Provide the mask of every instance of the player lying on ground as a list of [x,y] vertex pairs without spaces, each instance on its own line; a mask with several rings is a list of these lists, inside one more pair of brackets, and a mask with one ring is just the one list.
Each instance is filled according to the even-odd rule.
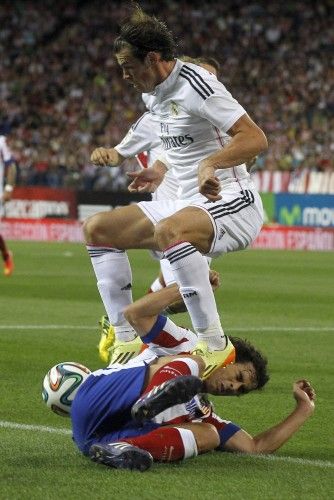
[[133,360],[126,365],[117,365],[91,373],[81,384],[72,404],[71,415],[74,441],[82,453],[90,456],[92,460],[117,468],[144,470],[150,467],[153,461],[170,462],[192,457],[211,450],[247,453],[272,453],[283,445],[313,413],[315,393],[308,381],[302,380],[295,382],[292,390],[297,405],[289,415],[276,425],[253,437],[237,425],[227,420],[223,420],[214,413],[211,404],[200,395],[205,392],[217,395],[236,395],[260,388],[265,382],[266,374],[254,365],[239,363],[217,370],[204,381],[200,379],[204,369],[204,362],[199,356],[152,358],[151,363]]
[[[127,348],[129,343],[123,344],[115,342],[104,354],[111,355],[110,367],[113,363],[126,363],[137,355],[137,360],[152,359],[152,354],[157,357],[180,354],[197,354],[203,359],[205,366],[203,377],[205,378],[221,367],[225,367],[231,363],[250,363],[254,365],[266,366],[266,361],[262,354],[246,340],[230,337],[225,352],[225,358],[220,357],[213,363],[212,356],[206,357],[198,344],[197,336],[191,330],[178,326],[170,319],[160,313],[170,304],[177,303],[181,297],[177,284],[145,296],[128,306],[124,311],[124,316],[137,334],[136,341],[131,343],[133,351],[124,350],[124,344]],[[213,286],[219,286],[219,273],[210,270]],[[148,347],[143,351],[143,342]]]

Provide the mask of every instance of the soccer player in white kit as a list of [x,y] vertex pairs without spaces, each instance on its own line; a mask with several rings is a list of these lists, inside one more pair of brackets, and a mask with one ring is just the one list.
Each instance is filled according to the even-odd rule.
[[[132,125],[120,143],[112,148],[98,147],[91,154],[92,163],[99,166],[117,167],[123,163],[125,159],[136,157],[139,164],[143,169],[151,166],[162,156],[162,144],[158,132],[159,123],[151,113],[146,112]],[[109,322],[108,316],[103,315],[99,322],[101,326],[101,338],[98,346],[100,358],[104,362],[112,361],[126,354],[132,356],[136,355],[136,344],[132,344],[130,350],[130,343],[123,344],[115,341],[114,327]],[[178,183],[170,168],[166,173],[160,185],[156,186],[149,185],[149,190],[152,194],[152,200],[162,200],[167,199],[174,200],[178,198]],[[160,261],[161,273],[150,285],[149,292],[155,292],[174,283],[175,279],[168,260],[163,258]],[[197,59],[184,56],[180,59],[185,62],[191,62],[202,67],[217,77],[220,66],[216,59],[204,57]],[[185,312],[186,310],[182,299],[167,307],[168,313]],[[210,281],[218,286],[216,276],[210,275]],[[133,188],[133,191],[145,191],[145,188]],[[211,258],[207,257],[208,264],[210,265]],[[139,341],[137,349],[141,348]]]
[[[139,164],[144,168],[152,166],[161,154],[161,143],[157,126],[151,113],[146,112],[134,123],[120,143],[112,148],[99,147],[94,150],[91,156],[92,163],[101,166],[108,166],[113,167],[121,165],[128,158],[137,158]],[[113,325],[111,325],[107,316],[103,315],[99,323],[101,326],[101,338],[98,346],[100,359],[104,362],[114,359],[109,349],[115,350],[115,335]],[[156,200],[171,199],[177,199],[178,185],[177,181],[170,170],[165,176],[159,187],[152,192],[152,199]],[[162,281],[166,287],[175,281],[170,265],[167,259],[161,259],[160,262],[161,273],[150,286],[150,291],[154,292],[163,288]],[[142,348],[138,337],[138,346],[131,344],[131,348],[129,352],[130,343],[127,343],[124,354],[125,360],[126,355],[133,356]],[[145,165],[141,157],[141,153],[145,153]],[[122,343],[118,346],[118,350],[123,350]],[[118,352],[115,352],[115,357],[119,356]]]
[[[243,164],[267,148],[267,141],[264,134],[222,84],[207,72],[191,64],[185,64],[174,58],[175,44],[171,34],[163,23],[146,15],[136,6],[133,15],[121,28],[120,36],[115,41],[114,50],[125,79],[134,85],[136,89],[147,94],[146,101],[148,108],[160,121],[160,138],[164,145],[166,165],[170,165],[179,182],[181,194],[191,194],[192,199],[169,200],[145,202],[94,215],[85,222],[84,229],[87,246],[96,276],[99,291],[111,323],[115,325],[117,337],[125,341],[133,340],[135,333],[126,322],[123,313],[126,306],[132,302],[131,283],[131,271],[125,249],[144,248],[164,252],[170,263],[200,342],[198,350],[206,361],[218,367],[226,356],[225,349],[229,349],[229,341],[221,326],[205,262],[202,255],[217,256],[225,252],[246,248],[258,236],[263,220],[262,203]],[[226,144],[221,132],[228,134],[231,138]]]
[[[151,167],[161,157],[163,152],[162,145],[158,131],[160,124],[156,117],[151,112],[146,112],[132,125],[125,136],[120,143],[112,148],[99,147],[94,150],[91,155],[91,160],[94,165],[114,167],[121,165],[126,159],[136,157],[142,168]],[[153,186],[149,187],[153,200],[163,200],[167,199],[172,200],[178,199],[179,183],[169,168],[164,176],[163,180],[157,187]],[[150,288],[152,292],[159,290],[163,287],[175,282],[174,277],[167,259],[161,259],[160,262],[162,276],[156,279],[152,284]],[[202,67],[217,77],[219,65],[214,59],[205,57],[196,59],[185,56],[180,60],[194,63]],[[145,188],[134,188],[133,191],[145,191]]]
[[[16,179],[16,167],[12,153],[6,141],[6,137],[4,135],[0,135],[0,220],[4,213],[4,204],[11,199]],[[8,248],[2,235],[0,233],[0,250],[3,261],[3,271],[5,276],[10,276],[14,269],[13,253]]]
[[[137,157],[139,164],[145,168],[152,166],[162,153],[160,138],[158,134],[157,123],[152,114],[147,111],[134,123],[120,143],[112,148],[99,147],[94,150],[91,156],[92,163],[101,166],[108,166],[112,167],[121,165],[125,159]],[[152,193],[152,200],[177,199],[178,187],[178,182],[170,170],[164,177],[163,181]],[[165,284],[169,284],[175,281],[167,259],[161,259],[160,263],[163,279]],[[162,285],[159,286],[159,277],[151,285],[152,292],[160,289]],[[146,153],[146,164],[143,165],[139,155],[144,152]]]
[[[159,123],[152,113],[146,112],[134,123],[120,143],[112,148],[99,147],[95,149],[91,155],[92,163],[99,166],[117,167],[123,163],[125,159],[136,157],[142,168],[151,167],[163,155],[162,144],[158,132]],[[99,322],[101,326],[101,337],[98,348],[100,357],[103,362],[107,362],[136,355],[136,344],[132,344],[130,349],[130,344],[115,343],[115,335],[113,325],[111,325],[107,316],[103,315]],[[166,199],[173,200],[178,199],[178,191],[179,185],[170,168],[158,187],[150,186],[149,190],[152,194],[152,199],[157,201]],[[154,292],[161,290],[164,286],[168,286],[176,282],[168,260],[160,259],[161,274],[151,284],[149,291]],[[199,60],[185,56],[181,60],[197,64],[218,77],[219,63],[213,59],[204,57]],[[179,300],[167,308],[171,312],[185,312],[183,301]],[[218,286],[219,279],[212,275],[213,283]],[[138,338],[138,352],[141,346]],[[207,258],[209,266],[211,260]],[[134,191],[140,190],[134,187]]]

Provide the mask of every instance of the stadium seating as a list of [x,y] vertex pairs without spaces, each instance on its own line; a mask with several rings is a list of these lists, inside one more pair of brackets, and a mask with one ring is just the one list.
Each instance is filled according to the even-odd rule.
[[[49,0],[43,4],[36,0],[0,2],[0,24],[6,28],[1,31],[0,59],[1,85],[0,131],[7,133],[20,167],[20,184],[25,185],[67,186],[81,189],[118,190],[115,180],[89,164],[90,151],[98,145],[114,145],[122,138],[130,125],[143,111],[139,95],[123,82],[112,53],[112,43],[121,20],[126,14],[126,2],[114,0],[111,9],[108,2]],[[147,0],[140,3],[148,12],[158,14],[170,26],[179,42],[179,53],[192,56],[211,55],[221,62],[220,78],[267,134],[270,146],[268,152],[257,161],[260,170],[294,172],[289,182],[288,175],[264,174],[261,181],[276,191],[280,185],[296,192],[309,189],[322,192],[334,183],[330,174],[333,169],[333,116],[334,106],[331,81],[330,54],[333,48],[332,31],[334,20],[329,0],[318,2],[254,2],[230,0],[211,2],[204,11],[199,2],[187,0],[172,2],[165,0],[159,2],[159,12],[155,12],[155,4]],[[328,172],[325,177],[317,176],[317,172]],[[301,169],[308,172],[299,176]]]

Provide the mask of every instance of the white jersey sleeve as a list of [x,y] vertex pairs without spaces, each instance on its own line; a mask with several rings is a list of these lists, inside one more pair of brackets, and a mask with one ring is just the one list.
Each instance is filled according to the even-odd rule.
[[220,130],[226,133],[234,125],[238,119],[246,113],[244,109],[232,96],[221,83],[222,88],[218,95],[214,94],[204,101],[199,109],[200,115],[211,123]]
[[146,112],[133,124],[124,138],[115,148],[124,158],[133,158],[138,154],[147,151],[149,155],[148,162],[148,166],[152,165],[159,155],[161,151],[161,142],[157,132],[157,128],[158,124],[154,122],[154,117],[148,112]]
[[207,120],[221,131],[226,133],[240,117],[247,113],[245,110],[218,79],[213,75],[195,65],[188,64],[183,66],[181,75],[190,83],[188,96],[186,94],[185,104],[190,113],[201,117]]

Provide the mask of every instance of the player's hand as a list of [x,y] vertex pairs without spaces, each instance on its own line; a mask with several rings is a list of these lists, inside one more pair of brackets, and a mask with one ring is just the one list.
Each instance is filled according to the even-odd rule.
[[214,291],[221,285],[220,275],[217,271],[210,269],[209,274],[209,278],[211,286]]
[[111,148],[106,148],[100,147],[95,149],[91,155],[90,159],[93,164],[99,166],[116,166],[119,164],[117,151],[115,149]]
[[316,397],[315,390],[307,380],[304,379],[297,381],[293,384],[293,395],[296,401],[298,406],[302,406],[310,415],[313,413],[315,406],[315,401]]
[[127,175],[132,181],[128,187],[129,192],[155,192],[158,187],[163,180],[163,176],[153,168],[147,168],[139,171],[126,173]]
[[215,170],[213,167],[205,165],[205,163],[200,163],[198,170],[198,176],[199,192],[211,201],[213,202],[221,199],[220,192],[221,187],[219,178],[215,176]]

